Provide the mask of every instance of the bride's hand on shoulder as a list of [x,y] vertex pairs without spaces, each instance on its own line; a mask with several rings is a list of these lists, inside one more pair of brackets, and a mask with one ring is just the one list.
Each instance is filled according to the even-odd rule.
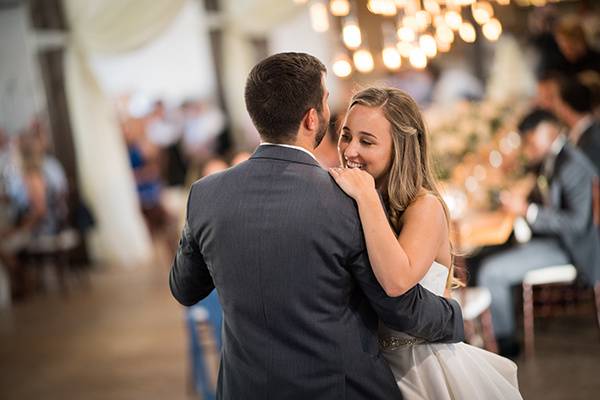
[[330,168],[329,172],[343,191],[354,199],[358,201],[361,196],[376,193],[374,179],[370,174],[362,170],[354,168]]

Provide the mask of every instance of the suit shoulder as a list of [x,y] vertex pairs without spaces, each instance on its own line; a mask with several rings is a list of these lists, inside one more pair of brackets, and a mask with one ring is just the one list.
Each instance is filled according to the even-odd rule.
[[329,194],[337,201],[340,202],[340,205],[355,208],[353,199],[349,196],[341,189],[327,170],[320,168],[315,168],[316,172],[315,175],[317,183],[325,189],[327,189]]
[[565,160],[565,171],[571,174],[584,175],[595,176],[596,172],[595,167],[586,155],[579,149],[575,147],[568,145]]

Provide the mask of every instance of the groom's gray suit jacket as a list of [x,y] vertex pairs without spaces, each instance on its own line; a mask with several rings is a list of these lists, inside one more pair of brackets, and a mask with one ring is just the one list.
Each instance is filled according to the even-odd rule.
[[393,328],[433,342],[455,342],[463,340],[463,320],[457,303],[434,295],[418,285],[401,297],[388,298],[372,274],[356,206],[310,155],[295,149],[264,144],[244,163],[196,182],[192,187],[188,201],[187,220],[170,275],[170,287],[175,298],[184,305],[192,305],[204,298],[216,287],[224,311],[223,342],[217,397],[229,400],[252,399],[297,400],[338,399],[400,399],[401,395],[390,370],[380,352],[377,337],[378,319]]

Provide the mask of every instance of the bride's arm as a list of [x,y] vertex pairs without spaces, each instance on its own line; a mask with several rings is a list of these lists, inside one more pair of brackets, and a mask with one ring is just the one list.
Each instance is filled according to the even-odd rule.
[[369,259],[375,275],[388,296],[400,296],[413,287],[421,280],[431,266],[443,241],[446,225],[443,208],[435,195],[420,196],[404,213],[404,224],[398,239],[390,226],[372,178],[367,172],[355,169],[349,170],[332,170],[332,175],[343,190],[356,200],[365,238]]

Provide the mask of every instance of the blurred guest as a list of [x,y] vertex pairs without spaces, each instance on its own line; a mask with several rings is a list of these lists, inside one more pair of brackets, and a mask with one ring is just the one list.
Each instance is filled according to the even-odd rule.
[[515,339],[515,325],[511,286],[521,283],[527,272],[554,265],[573,263],[578,267],[580,277],[590,284],[600,277],[600,239],[592,221],[592,181],[596,174],[593,166],[581,152],[569,143],[566,137],[561,134],[561,126],[554,114],[541,110],[534,110],[523,119],[519,126],[519,131],[522,137],[522,152],[530,164],[539,168],[536,186],[527,199],[515,193],[502,193],[501,200],[504,210],[525,219],[532,235],[529,241],[508,248],[483,260],[478,278],[478,284],[489,288],[492,294],[492,310],[493,322],[501,352],[506,355],[516,355],[518,348]]
[[56,232],[63,228],[66,221],[68,212],[67,207],[68,184],[64,168],[58,159],[50,153],[49,136],[46,126],[41,120],[35,120],[32,124],[31,130],[34,140],[38,141],[43,154],[42,169],[45,181],[48,188],[48,205],[54,209],[52,214],[55,214],[57,219],[55,228],[53,230]]
[[205,164],[201,171],[201,176],[203,177],[208,176],[213,174],[224,170],[228,168],[229,166],[225,161],[219,158],[214,158],[216,159],[212,159],[205,163]]
[[131,166],[134,174],[141,210],[153,240],[157,241],[167,252],[166,257],[172,257],[177,243],[177,225],[173,216],[167,211],[162,202],[162,194],[163,186],[160,173],[159,150],[145,135],[143,126],[135,123],[125,123],[123,128],[125,136]]
[[557,8],[553,6],[535,8],[528,14],[528,27],[531,34],[531,42],[537,54],[536,70],[536,74],[539,78],[543,76],[549,71],[559,71],[564,69],[568,62],[560,50],[555,38],[554,33],[559,17],[559,12]]
[[160,201],[162,186],[160,173],[158,148],[145,137],[143,130],[141,130],[139,126],[131,124],[124,127],[126,142],[131,166],[133,170],[138,195],[143,215],[151,232],[159,231],[166,221],[166,217],[162,208]]
[[146,126],[148,140],[158,148],[161,171],[161,175],[164,181],[169,185],[180,185],[184,182],[187,166],[180,149],[182,134],[182,126],[175,116],[167,114],[166,108],[163,102],[159,100],[154,105],[153,109],[148,118],[147,127]]
[[185,153],[196,165],[200,165],[213,156],[216,149],[216,139],[223,130],[225,126],[225,120],[223,112],[215,106],[207,102],[193,101],[185,101],[182,107],[184,121],[183,132],[183,144]]
[[600,122],[593,116],[592,99],[592,94],[591,90],[575,78],[565,78],[560,81],[559,92],[559,98],[556,104],[556,113],[560,118],[570,129],[568,136],[570,142],[575,145],[594,163],[597,173],[600,173]]
[[[61,177],[62,168],[55,169],[56,165],[51,161],[46,164],[46,145],[40,133],[34,131],[21,135],[19,142],[21,161],[21,172],[27,196],[27,208],[21,211],[18,225],[19,229],[30,233],[33,240],[36,236],[56,234],[60,231],[64,215],[64,208],[62,203],[65,187],[63,183],[57,183],[60,179],[64,180],[64,173]],[[47,169],[50,173],[46,173],[46,165]]]
[[573,15],[562,17],[557,26],[555,32],[555,38],[561,52],[567,61],[562,72],[569,74],[576,74],[587,70],[600,71],[600,54],[591,48],[588,43],[582,26],[580,17]]
[[177,142],[181,136],[181,132],[176,123],[168,118],[165,105],[160,99],[154,103],[152,111],[148,117],[147,128],[147,136],[149,141],[160,148],[165,148]]
[[593,113],[596,119],[600,119],[600,71],[584,71],[578,75],[578,79],[579,79],[581,83],[588,87],[592,94],[592,105]]
[[241,152],[239,152],[234,155],[231,161],[231,166],[234,166],[249,159],[251,155],[250,153],[243,151]]
[[559,83],[562,78],[561,74],[553,70],[548,70],[543,72],[538,76],[537,85],[537,92],[535,102],[537,106],[549,112],[556,113],[556,107],[560,98],[560,94]]

